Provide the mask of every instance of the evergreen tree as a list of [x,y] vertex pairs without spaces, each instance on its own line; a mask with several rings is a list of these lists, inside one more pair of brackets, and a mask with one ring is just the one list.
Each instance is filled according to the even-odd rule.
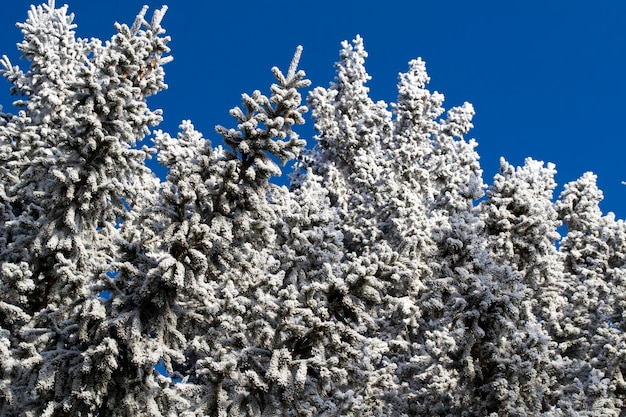
[[[566,186],[557,203],[553,203],[555,166],[530,159],[517,169],[502,159],[500,174],[486,187],[470,130],[475,109],[468,103],[445,111],[443,94],[429,91],[425,62],[410,60],[408,71],[399,75],[397,103],[374,102],[369,94],[363,39],[343,43],[334,81],[328,88],[315,87],[308,97],[316,132],[316,145],[308,150],[294,129],[305,121],[301,93],[310,83],[299,68],[299,47],[286,74],[275,68],[270,94],[242,94],[242,105],[231,110],[235,128],[215,127],[221,143],[216,147],[186,120],[175,137],[157,129],[152,149],[141,142],[162,117],[145,99],[165,88],[163,67],[169,51],[161,22],[165,9],[157,10],[149,22],[144,7],[131,26],[119,25],[110,41],[77,39],[72,15],[50,2],[31,8],[18,49],[31,65],[24,71],[2,57],[2,74],[12,85],[17,114],[0,113],[0,416],[174,416],[621,416],[626,405],[626,223],[600,211],[602,195],[591,172]],[[297,161],[290,188],[272,183],[288,161]],[[162,182],[144,163],[154,153],[168,174]],[[568,234],[559,242],[560,222],[564,222]]]
[[[475,141],[463,139],[472,126],[473,107],[467,103],[448,111],[446,119],[434,119],[443,113],[441,95],[418,91],[417,97],[430,97],[431,106],[419,105],[414,117],[423,119],[417,126],[428,126],[431,148],[424,156],[420,165],[427,173],[428,192],[424,194],[430,233],[435,250],[427,254],[430,274],[424,277],[418,304],[421,310],[418,339],[421,352],[410,362],[421,364],[422,370],[415,376],[408,396],[416,398],[411,405],[412,412],[421,415],[538,415],[543,405],[542,385],[547,382],[532,374],[540,368],[545,350],[545,341],[531,321],[521,299],[524,294],[515,284],[515,273],[508,268],[494,263],[489,254],[483,221],[476,216],[473,207],[484,191]],[[424,72],[417,79],[421,88],[427,77]]]
[[339,219],[339,229],[342,233],[344,254],[341,260],[342,282],[335,284],[330,295],[336,320],[361,336],[358,356],[353,360],[359,369],[351,371],[349,388],[355,396],[344,413],[380,414],[389,404],[383,397],[393,383],[393,365],[383,362],[383,356],[387,348],[382,338],[370,337],[385,329],[388,323],[377,320],[386,316],[385,310],[392,311],[395,307],[389,301],[397,296],[393,287],[402,279],[397,273],[398,267],[393,248],[386,242],[379,215],[386,203],[378,192],[383,188],[393,187],[392,179],[388,177],[389,171],[383,172],[385,157],[383,146],[391,133],[391,115],[384,102],[374,103],[368,94],[369,90],[366,84],[370,77],[367,73],[364,64],[367,55],[362,38],[358,37],[351,43],[343,42],[336,68],[335,82],[327,89],[318,87],[312,91],[308,99],[315,123],[317,146],[305,157],[302,167],[329,192],[329,200]]
[[[447,120],[439,118],[443,113],[443,95],[429,92],[425,87],[429,79],[423,61],[419,59],[409,62],[409,72],[400,75],[398,102],[395,106],[394,136],[388,143],[388,174],[392,179],[393,186],[379,193],[390,197],[383,212],[394,214],[384,224],[393,224],[395,228],[385,228],[385,237],[399,239],[399,255],[410,267],[410,290],[405,292],[412,307],[411,315],[403,316],[405,331],[397,331],[391,343],[402,388],[398,396],[409,413],[447,415],[460,411],[460,402],[464,396],[459,385],[459,369],[465,367],[448,356],[451,350],[456,350],[461,339],[455,335],[451,306],[465,308],[467,303],[456,303],[453,298],[464,297],[448,285],[456,280],[452,277],[465,266],[472,256],[459,256],[459,263],[449,269],[442,265],[441,253],[450,252],[446,233],[458,231],[467,244],[472,238],[473,230],[443,226],[451,222],[472,222],[471,215],[467,210],[477,193],[460,197],[457,193],[464,187],[474,187],[476,179],[480,184],[480,170],[470,175],[464,175],[465,167],[474,170],[477,164],[462,165],[464,160],[457,153],[466,143],[460,136],[471,128],[472,109],[469,104],[449,111]],[[470,203],[465,209],[469,217],[462,221],[456,217],[460,211],[449,205]],[[461,318],[457,323],[459,332],[469,331]],[[479,296],[484,296],[485,285],[479,284]],[[478,274],[461,277],[481,280]],[[444,280],[450,292],[442,291]],[[474,252],[467,245],[460,250]],[[444,172],[446,164],[451,164],[449,172]],[[440,200],[448,192],[449,201]],[[448,191],[437,188],[449,185]],[[483,192],[479,184],[476,192]],[[459,319],[464,313],[457,311]],[[464,283],[460,286],[477,284]]]
[[[562,324],[565,304],[563,293],[565,285],[562,261],[554,243],[559,237],[557,232],[560,222],[551,199],[556,184],[554,180],[555,169],[553,164],[547,164],[527,158],[523,167],[514,168],[502,158],[500,171],[487,191],[487,200],[481,203],[478,209],[480,217],[484,220],[488,247],[495,263],[510,267],[515,277],[511,282],[498,283],[504,291],[501,296],[507,304],[502,307],[520,315],[513,325],[517,334],[511,334],[510,349],[503,359],[507,367],[520,373],[518,377],[527,385],[527,389],[514,394],[512,399],[519,402],[521,392],[527,391],[524,398],[528,405],[535,404],[528,411],[528,415],[537,414],[541,411],[552,412],[555,404],[554,379],[559,376],[561,360],[556,341],[563,336]],[[534,390],[532,396],[528,397],[530,389]]]
[[622,320],[618,305],[623,285],[615,278],[615,274],[621,275],[622,262],[616,260],[621,250],[614,246],[619,239],[620,226],[611,215],[603,216],[599,204],[603,198],[602,192],[597,188],[595,175],[587,171],[581,178],[566,185],[557,204],[557,209],[567,229],[567,235],[561,240],[560,251],[563,255],[564,270],[569,284],[565,293],[568,300],[565,330],[566,336],[561,343],[564,358],[569,361],[565,377],[560,382],[562,390],[560,406],[569,413],[584,412],[588,415],[618,416],[622,407],[624,387],[620,367],[614,365],[621,362],[622,353],[618,347],[623,339],[620,328]]
[[[2,255],[3,282],[14,283],[17,291],[7,292],[8,302],[24,312],[18,327],[8,326],[12,337],[13,359],[20,361],[10,375],[12,385],[5,390],[7,413],[52,415],[93,411],[105,401],[102,377],[118,366],[114,359],[104,360],[102,369],[94,369],[89,363],[97,358],[85,354],[85,346],[89,344],[89,318],[102,319],[106,310],[98,296],[99,281],[103,281],[115,254],[116,226],[127,217],[128,207],[147,196],[149,185],[138,180],[151,176],[144,162],[148,152],[134,147],[152,125],[160,121],[160,113],[147,109],[145,98],[165,87],[161,65],[168,60],[162,55],[168,51],[160,22],[164,10],[156,12],[151,23],[144,21],[145,7],[131,27],[117,25],[117,33],[108,44],[75,38],[73,19],[65,6],[56,10],[52,1],[47,5],[31,8],[27,22],[20,24],[25,40],[17,46],[32,66],[25,72],[12,66],[5,57],[3,74],[13,85],[13,93],[23,97],[15,103],[21,110],[2,127],[3,145],[15,149],[6,162],[11,173],[19,176],[19,182],[9,183],[8,198],[15,218],[6,226],[11,237]],[[104,348],[109,357],[117,348],[110,338]]]
[[340,223],[337,209],[331,206],[327,190],[321,186],[321,179],[310,172],[302,179],[293,193],[294,200],[287,206],[291,208],[286,212],[280,259],[285,271],[285,286],[280,295],[284,300],[285,331],[290,331],[292,335],[288,340],[292,357],[306,361],[308,367],[307,376],[299,410],[300,415],[344,415],[362,409],[364,401],[354,386],[354,382],[362,368],[363,352],[367,345],[367,339],[349,323],[354,314],[344,300],[348,292],[345,276],[342,270],[343,253],[343,235],[339,229]]
[[488,199],[481,207],[481,215],[485,222],[490,241],[489,245],[496,261],[502,264],[508,264],[521,273],[524,284],[533,291],[533,312],[556,337],[560,332],[560,321],[562,317],[564,280],[562,263],[555,244],[560,237],[556,229],[562,224],[551,200],[553,191],[556,186],[554,176],[556,171],[553,163],[544,167],[542,162],[527,158],[523,167],[515,168],[502,159],[500,171],[487,193]]
[[147,251],[157,262],[145,272],[133,270],[132,256],[120,282],[131,281],[128,291],[139,307],[142,323],[155,342],[167,346],[158,350],[175,391],[164,393],[163,414],[183,396],[200,415],[272,415],[296,409],[294,403],[303,389],[307,374],[307,362],[293,358],[290,323],[281,301],[285,275],[277,258],[278,236],[288,191],[268,182],[270,176],[282,173],[269,155],[284,163],[298,155],[304,143],[291,128],[301,123],[306,107],[300,106],[300,89],[308,85],[303,72],[296,70],[300,54],[299,49],[286,75],[274,67],[276,80],[269,98],[256,91],[251,95],[243,94],[243,109],[235,108],[230,112],[238,123],[237,129],[216,128],[230,149],[215,148],[187,121],[181,125],[182,130],[176,139],[157,131],[156,140],[159,162],[170,169],[155,207],[147,210],[145,216],[150,223],[143,235]]

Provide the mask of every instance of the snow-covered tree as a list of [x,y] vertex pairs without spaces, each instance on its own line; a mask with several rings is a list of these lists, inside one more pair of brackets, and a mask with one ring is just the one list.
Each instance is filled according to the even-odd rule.
[[[73,19],[66,6],[57,9],[52,1],[46,5],[31,8],[27,21],[20,25],[25,40],[17,46],[31,65],[25,72],[4,59],[3,75],[13,84],[12,92],[21,97],[14,103],[21,111],[2,126],[2,143],[14,152],[6,158],[10,175],[5,187],[14,218],[6,225],[10,238],[2,254],[3,282],[15,287],[6,302],[23,311],[19,327],[9,326],[16,363],[11,372],[11,384],[4,391],[8,413],[35,415],[52,415],[93,411],[102,405],[106,396],[106,375],[118,366],[114,359],[100,362],[101,370],[88,363],[97,357],[86,357],[84,348],[91,342],[87,318],[104,319],[105,309],[99,297],[99,282],[108,280],[106,274],[114,257],[118,223],[128,218],[128,208],[149,197],[151,173],[144,163],[148,151],[135,148],[150,126],[160,122],[160,113],[147,108],[145,98],[165,88],[161,64],[167,62],[167,40],[159,23],[165,10],[157,11],[149,24],[144,18],[146,9],[141,12],[132,27],[117,25],[117,34],[105,46],[98,40],[89,41],[75,38]],[[109,337],[102,349],[116,351],[115,341]],[[19,181],[10,180],[13,174],[19,175]]]
[[[399,91],[411,91],[399,104],[399,108],[414,108],[412,125],[413,135],[422,144],[425,137],[430,146],[421,148],[420,157],[409,169],[419,174],[412,180],[421,184],[433,250],[420,253],[430,266],[423,278],[418,304],[421,316],[416,334],[417,348],[411,361],[415,374],[404,397],[412,398],[409,409],[419,415],[490,415],[538,415],[542,408],[544,399],[541,385],[548,382],[532,375],[540,369],[546,341],[538,332],[538,326],[528,322],[530,312],[523,307],[522,292],[516,284],[516,274],[508,267],[495,263],[490,256],[483,222],[474,211],[474,204],[483,194],[482,175],[475,150],[476,141],[463,139],[472,127],[473,107],[467,103],[449,110],[445,119],[441,119],[443,96],[424,89],[428,79],[422,61],[411,61],[411,72],[403,77],[404,84]],[[411,149],[411,143],[401,144],[400,149]],[[520,374],[510,371],[515,366]]]
[[[443,94],[429,91],[425,61],[415,58],[399,76],[397,104],[371,99],[362,37],[342,44],[335,78],[328,88],[316,87],[308,95],[317,141],[310,149],[294,130],[306,120],[301,91],[310,84],[299,67],[299,47],[286,73],[273,67],[275,82],[267,93],[242,94],[242,105],[230,111],[235,127],[217,127],[217,147],[185,120],[176,135],[151,129],[161,121],[161,111],[149,109],[145,99],[165,88],[163,65],[170,60],[162,23],[165,7],[147,21],[144,7],[131,26],[116,24],[116,33],[108,42],[76,38],[72,14],[50,2],[30,9],[18,48],[31,65],[24,71],[3,56],[1,73],[12,85],[17,114],[0,113],[0,415],[5,416],[207,416],[621,416],[626,403],[626,223],[599,211],[602,195],[590,173],[569,184],[553,204],[555,166],[529,159],[518,169],[503,160],[492,185],[485,186],[474,139],[467,139],[475,109],[468,103],[445,110]],[[289,161],[296,161],[289,188],[273,183]],[[159,180],[144,162],[154,154],[168,174]],[[152,148],[141,142],[153,132]],[[562,221],[568,234],[558,241]]]
[[554,177],[556,172],[554,164],[547,164],[527,158],[523,167],[515,168],[502,158],[501,163],[500,174],[496,175],[494,183],[487,192],[488,199],[480,205],[480,213],[486,225],[490,248],[497,262],[510,265],[515,270],[521,272],[523,283],[533,291],[533,312],[556,337],[560,331],[560,321],[562,317],[564,281],[563,274],[563,265],[555,244],[560,237],[557,230],[561,223],[552,200],[553,189],[557,186]]
[[619,277],[623,275],[623,257],[622,248],[614,246],[620,241],[621,223],[616,222],[612,214],[603,217],[599,204],[604,197],[596,184],[596,176],[589,171],[577,180],[565,185],[556,207],[567,229],[567,233],[560,245],[568,285],[564,295],[568,298],[565,322],[565,336],[560,344],[563,356],[569,363],[564,376],[559,382],[562,390],[560,406],[571,413],[584,411],[590,415],[619,416],[624,403],[624,383],[621,368],[615,364],[622,362],[623,324],[618,300],[622,299],[623,283]]
[[552,412],[555,402],[554,381],[561,371],[561,358],[555,341],[563,336],[564,294],[565,283],[562,261],[555,244],[559,236],[557,229],[561,224],[552,201],[552,194],[556,184],[554,180],[555,170],[554,164],[547,164],[527,158],[523,167],[515,168],[502,158],[500,171],[487,191],[487,199],[480,204],[478,211],[485,224],[488,248],[495,263],[509,267],[516,276],[503,295],[512,308],[519,310],[519,320],[512,325],[517,326],[518,337],[512,339],[513,348],[521,349],[523,362],[515,365],[517,371],[527,368],[523,373],[525,380],[535,385],[535,397],[531,397],[540,408],[534,411]]
[[282,233],[284,240],[279,252],[285,273],[285,286],[280,295],[285,299],[284,304],[285,330],[292,333],[290,340],[292,356],[307,361],[308,374],[301,402],[307,405],[298,411],[303,415],[344,415],[366,407],[360,393],[355,388],[355,382],[362,378],[361,372],[364,349],[368,346],[367,338],[351,323],[355,316],[352,305],[344,297],[349,296],[348,285],[342,266],[344,260],[343,235],[339,229],[341,223],[336,208],[331,206],[328,191],[322,187],[320,178],[309,172],[293,193],[294,200],[288,205],[289,209],[285,214],[286,223]]
[[[291,127],[303,122],[300,89],[308,85],[303,72],[297,70],[300,53],[299,49],[286,75],[274,67],[277,83],[271,87],[272,96],[266,97],[257,90],[251,95],[243,94],[243,107],[230,110],[237,123],[237,129],[216,128],[228,148],[214,147],[187,121],[176,139],[158,131],[155,139],[161,163],[170,170],[156,205],[144,214],[151,223],[145,234],[147,250],[158,262],[143,276],[131,276],[131,290],[141,309],[152,311],[147,317],[148,333],[170,349],[161,348],[153,361],[161,358],[170,378],[186,381],[173,388],[204,415],[245,415],[249,412],[271,414],[293,410],[307,378],[307,362],[293,357],[292,351],[295,347],[291,330],[291,317],[286,314],[283,299],[285,274],[278,257],[280,241],[277,235],[284,226],[282,220],[289,196],[287,189],[268,183],[270,176],[282,174],[270,155],[284,163],[297,156],[304,144]],[[132,273],[132,264],[124,269]]]
[[[393,373],[391,364],[384,363],[383,357],[386,347],[380,338],[368,337],[384,328],[377,319],[384,316],[383,309],[392,310],[395,303],[389,303],[390,298],[397,298],[396,285],[405,285],[397,272],[402,268],[394,257],[394,251],[385,239],[380,210],[387,205],[381,190],[395,185],[385,169],[384,143],[388,141],[392,131],[391,114],[383,101],[375,103],[369,96],[366,84],[370,78],[365,69],[364,63],[367,56],[362,38],[357,36],[353,43],[343,42],[336,68],[335,82],[327,89],[319,87],[313,90],[308,98],[317,132],[317,146],[305,156],[302,166],[311,181],[318,181],[322,187],[328,190],[328,199],[339,220],[338,228],[342,235],[344,252],[341,262],[341,279],[333,287],[328,299],[332,301],[335,320],[365,338],[358,342],[365,344],[355,362],[360,369],[350,372],[350,388],[355,394],[351,407],[343,412],[374,414],[381,413],[389,404],[382,398],[389,389]],[[296,189],[300,180],[296,178]]]

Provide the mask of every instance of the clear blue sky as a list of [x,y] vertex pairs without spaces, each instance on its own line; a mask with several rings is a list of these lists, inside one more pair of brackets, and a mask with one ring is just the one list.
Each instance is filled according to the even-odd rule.
[[[611,0],[594,2],[577,0],[481,1],[452,0],[368,1],[219,1],[171,0],[163,23],[171,37],[173,61],[165,67],[169,88],[150,102],[164,110],[165,122],[160,126],[174,135],[180,120],[190,119],[207,138],[216,139],[213,128],[216,124],[232,125],[227,111],[239,103],[241,93],[260,89],[265,92],[273,80],[270,69],[274,64],[286,70],[297,44],[305,46],[301,66],[315,85],[327,86],[332,79],[341,41],[362,34],[369,57],[367,62],[372,96],[375,100],[395,101],[397,74],[407,69],[408,60],[420,56],[426,61],[431,80],[430,88],[446,95],[446,108],[470,101],[477,111],[472,135],[478,141],[485,182],[490,183],[498,168],[501,155],[517,166],[528,156],[557,164],[559,187],[590,170],[596,173],[605,196],[602,210],[615,212],[619,218],[626,218],[626,161],[626,0]],[[114,32],[113,21],[131,23],[143,4],[148,4],[152,10],[166,3],[162,1],[128,0],[91,1],[77,0],[69,3],[80,37],[109,38]],[[19,59],[14,45],[22,39],[14,23],[25,19],[30,0],[0,0],[0,54],[7,54],[15,64]],[[0,101],[9,112],[8,82],[1,82]],[[298,132],[312,143],[312,127],[310,122]]]

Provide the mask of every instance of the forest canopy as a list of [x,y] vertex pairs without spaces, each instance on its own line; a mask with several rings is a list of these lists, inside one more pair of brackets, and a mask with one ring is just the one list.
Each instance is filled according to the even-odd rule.
[[[602,195],[591,172],[568,184],[555,196],[555,165],[528,158],[521,167],[502,159],[500,173],[485,184],[471,132],[474,107],[468,103],[445,110],[443,94],[430,91],[425,61],[414,58],[398,78],[396,102],[390,104],[370,98],[362,37],[341,43],[335,78],[327,87],[312,86],[298,63],[303,49],[298,47],[288,69],[272,68],[275,81],[268,89],[243,94],[241,105],[230,110],[232,124],[216,127],[213,142],[186,120],[174,135],[158,129],[163,114],[145,101],[165,88],[165,66],[171,59],[162,19],[166,9],[142,10],[131,25],[119,24],[110,40],[76,38],[69,8],[51,2],[30,9],[18,48],[30,66],[22,69],[3,56],[0,71],[11,87],[16,113],[0,113],[0,416],[14,416],[623,416],[626,405],[626,230],[624,222],[600,210]],[[317,132],[311,144],[300,138],[296,130],[309,119]],[[160,179],[145,163],[154,157],[168,174]],[[290,161],[289,187],[275,184]]]

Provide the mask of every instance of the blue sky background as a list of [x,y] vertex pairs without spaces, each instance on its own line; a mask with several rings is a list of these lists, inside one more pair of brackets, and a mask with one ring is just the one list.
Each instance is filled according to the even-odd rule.
[[[332,79],[341,41],[362,34],[369,56],[366,66],[373,79],[369,84],[373,100],[395,101],[397,74],[407,70],[408,60],[422,56],[432,80],[429,88],[444,93],[446,109],[470,101],[477,111],[471,135],[478,141],[485,182],[491,183],[502,155],[515,165],[523,164],[525,156],[557,164],[559,188],[590,170],[596,173],[605,196],[603,211],[614,211],[619,218],[626,218],[626,161],[626,0],[613,0],[594,2],[576,0],[480,1],[453,0],[371,1],[221,1],[170,0],[163,24],[171,38],[173,62],[165,66],[168,89],[150,101],[153,107],[163,108],[165,120],[160,127],[174,135],[181,120],[190,119],[207,138],[215,139],[214,125],[233,126],[227,110],[240,103],[240,94],[258,89],[266,93],[273,79],[270,70],[275,64],[285,71],[298,43],[304,46],[301,66],[315,85],[327,86]],[[78,0],[68,3],[76,18],[78,36],[108,39],[114,32],[113,21],[131,23],[143,4],[158,9],[165,1],[127,0],[92,1]],[[7,54],[15,65],[19,58],[15,45],[22,37],[14,22],[25,20],[30,0],[0,0],[0,54]],[[0,101],[10,113],[9,84],[0,80]],[[311,121],[298,132],[312,144],[313,127]]]

